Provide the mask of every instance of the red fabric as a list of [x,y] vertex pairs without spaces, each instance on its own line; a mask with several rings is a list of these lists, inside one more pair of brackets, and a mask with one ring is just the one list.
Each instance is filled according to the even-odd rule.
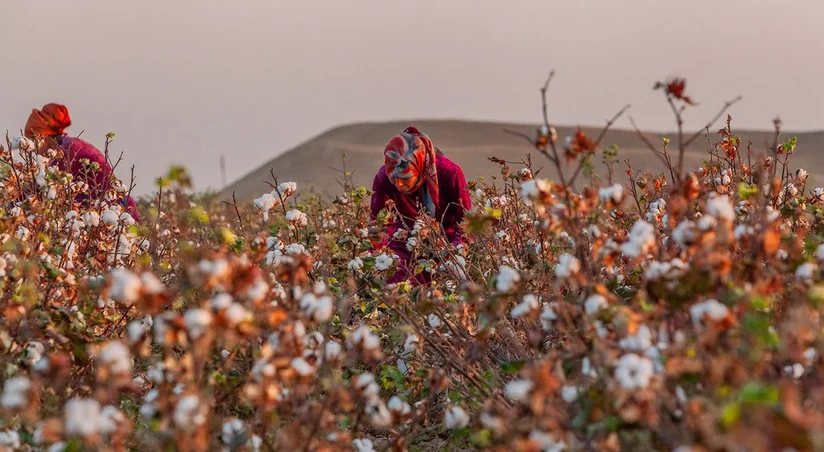
[[59,104],[51,103],[44,106],[42,110],[33,109],[27,121],[25,128],[25,135],[30,138],[37,136],[43,137],[58,136],[63,134],[65,129],[71,125],[71,119],[67,108]]
[[[392,239],[395,232],[401,228],[411,230],[420,211],[419,207],[422,203],[420,191],[411,193],[401,193],[391,181],[383,165],[376,174],[373,184],[373,193],[371,201],[371,219],[375,220],[378,214],[385,206],[387,201],[391,199],[400,215],[387,229],[389,238],[378,246],[388,246],[401,260],[399,269],[388,282],[397,283],[409,277],[415,266],[410,267],[411,254],[406,248],[406,242]],[[439,189],[438,207],[434,218],[439,222],[448,241],[454,245],[467,242],[462,226],[465,211],[471,209],[471,201],[464,173],[459,166],[444,156],[439,155],[435,158]],[[424,283],[429,281],[429,274],[423,273],[414,278],[413,283]]]
[[430,138],[414,127],[409,127],[400,134],[393,137],[386,146],[384,151],[385,167],[386,174],[397,188],[400,179],[417,178],[417,182],[411,191],[421,191],[421,199],[429,214],[434,216],[438,209],[439,195],[439,181],[437,171],[435,148]]
[[[54,163],[60,170],[70,172],[76,179],[81,180],[89,185],[89,193],[92,199],[97,199],[110,187],[113,170],[103,153],[93,145],[79,138],[72,138],[64,135],[56,138],[57,143],[64,150],[64,157]],[[139,223],[140,219],[135,202],[129,195],[120,200],[126,211]],[[100,168],[96,171],[92,171],[82,160],[87,160],[91,163],[96,163]],[[84,202],[89,198],[85,196],[78,200]]]

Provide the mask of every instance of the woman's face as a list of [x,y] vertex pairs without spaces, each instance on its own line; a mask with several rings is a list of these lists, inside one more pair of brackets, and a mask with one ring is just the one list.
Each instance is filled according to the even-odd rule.
[[414,190],[417,185],[420,176],[415,173],[408,175],[411,177],[403,178],[391,178],[392,182],[401,193],[408,193]]

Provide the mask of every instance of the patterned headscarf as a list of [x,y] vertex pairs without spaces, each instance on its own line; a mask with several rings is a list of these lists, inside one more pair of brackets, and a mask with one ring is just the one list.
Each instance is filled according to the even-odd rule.
[[422,203],[430,215],[434,217],[438,207],[439,191],[436,164],[436,151],[429,137],[414,127],[408,127],[401,133],[393,137],[386,146],[384,151],[386,172],[392,182],[397,185],[397,180],[418,176],[417,184],[412,190],[420,190]]
[[51,103],[44,106],[42,110],[33,109],[31,114],[28,119],[24,132],[27,137],[33,138],[37,135],[43,137],[47,137],[63,135],[65,129],[71,125],[71,120],[67,108],[59,104]]

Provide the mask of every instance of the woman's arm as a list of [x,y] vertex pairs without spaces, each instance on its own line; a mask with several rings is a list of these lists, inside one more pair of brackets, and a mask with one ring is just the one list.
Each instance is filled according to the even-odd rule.
[[389,194],[386,185],[388,179],[385,173],[385,167],[382,166],[376,175],[373,182],[372,194],[370,208],[370,220],[375,221],[379,213],[385,206],[389,198]]

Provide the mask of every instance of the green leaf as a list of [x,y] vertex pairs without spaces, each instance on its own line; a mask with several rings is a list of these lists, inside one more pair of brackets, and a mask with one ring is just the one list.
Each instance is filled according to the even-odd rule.
[[759,190],[757,185],[751,185],[741,182],[738,186],[738,192],[740,197],[744,200],[749,200],[753,198],[758,194]]
[[747,403],[769,405],[773,406],[779,404],[779,392],[777,388],[773,386],[764,386],[759,383],[746,383],[741,389],[739,393],[739,401],[742,403]]
[[509,361],[501,363],[499,367],[502,373],[506,374],[511,375],[517,374],[525,365],[525,361],[518,360],[520,361]]
[[738,420],[740,416],[741,407],[738,402],[733,402],[728,404],[723,408],[719,419],[722,426],[727,429],[734,425]]
[[492,434],[491,430],[487,429],[483,429],[472,434],[470,438],[470,442],[474,445],[479,448],[487,448],[491,445],[492,439]]
[[405,377],[394,365],[386,364],[381,367],[380,379],[383,389],[388,389],[393,387],[397,389],[403,389],[405,382]]

